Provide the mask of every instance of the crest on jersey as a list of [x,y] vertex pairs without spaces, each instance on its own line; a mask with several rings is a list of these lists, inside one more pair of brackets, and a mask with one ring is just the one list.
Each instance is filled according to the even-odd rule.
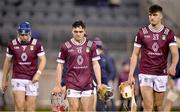
[[166,40],[166,35],[162,35],[162,40]]
[[32,44],[30,47],[30,50],[34,50],[34,46]]
[[90,52],[90,48],[88,47],[86,47],[86,52],[89,53]]

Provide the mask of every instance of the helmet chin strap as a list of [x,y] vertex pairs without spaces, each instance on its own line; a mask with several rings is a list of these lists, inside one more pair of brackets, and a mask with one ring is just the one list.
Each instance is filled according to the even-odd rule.
[[21,45],[27,45],[28,43],[28,41],[25,41],[21,40]]
[[30,38],[29,36],[27,40],[20,40],[21,45],[27,45],[29,42]]

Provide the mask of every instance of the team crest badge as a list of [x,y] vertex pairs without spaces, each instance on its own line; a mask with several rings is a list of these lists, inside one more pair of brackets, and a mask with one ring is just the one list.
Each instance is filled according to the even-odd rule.
[[34,50],[34,46],[30,46],[30,50]]
[[86,52],[89,53],[90,52],[90,48],[88,47],[86,47]]
[[162,35],[162,40],[166,40],[166,35]]

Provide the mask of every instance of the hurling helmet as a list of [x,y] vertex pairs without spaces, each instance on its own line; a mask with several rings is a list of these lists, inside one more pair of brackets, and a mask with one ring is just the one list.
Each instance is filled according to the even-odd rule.
[[123,82],[119,85],[119,90],[123,98],[131,98],[133,95],[133,90],[131,86],[129,85],[127,81]]
[[18,33],[21,34],[28,34],[29,33],[30,35],[31,31],[30,24],[29,22],[22,22],[18,27]]

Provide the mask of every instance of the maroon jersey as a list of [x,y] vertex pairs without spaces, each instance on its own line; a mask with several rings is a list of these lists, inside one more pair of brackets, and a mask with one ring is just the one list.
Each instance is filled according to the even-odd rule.
[[95,43],[89,40],[85,40],[83,43],[78,45],[76,41],[73,39],[71,39],[63,44],[61,47],[58,57],[57,62],[62,63],[67,63],[67,65],[68,71],[66,79],[66,85],[68,89],[73,89],[82,91],[84,90],[88,90],[92,89],[92,78],[93,72],[92,61],[99,60],[100,58],[97,54],[96,46]]
[[37,71],[38,63],[38,56],[41,56],[45,54],[43,47],[40,42],[40,41],[36,39],[30,38],[28,44],[26,45],[21,45],[20,42],[19,38],[18,38],[9,42],[8,45],[6,56],[12,58],[13,67],[13,71],[12,78],[19,79],[24,79],[31,80],[36,72]]
[[167,73],[167,59],[169,51],[169,46],[173,45],[177,45],[176,42],[176,38],[174,32],[168,28],[162,25],[159,31],[154,31],[151,25],[148,26],[140,29],[139,29],[138,33],[137,33],[134,45],[136,47],[141,47],[141,56],[139,66],[139,73],[155,75],[166,75]]

